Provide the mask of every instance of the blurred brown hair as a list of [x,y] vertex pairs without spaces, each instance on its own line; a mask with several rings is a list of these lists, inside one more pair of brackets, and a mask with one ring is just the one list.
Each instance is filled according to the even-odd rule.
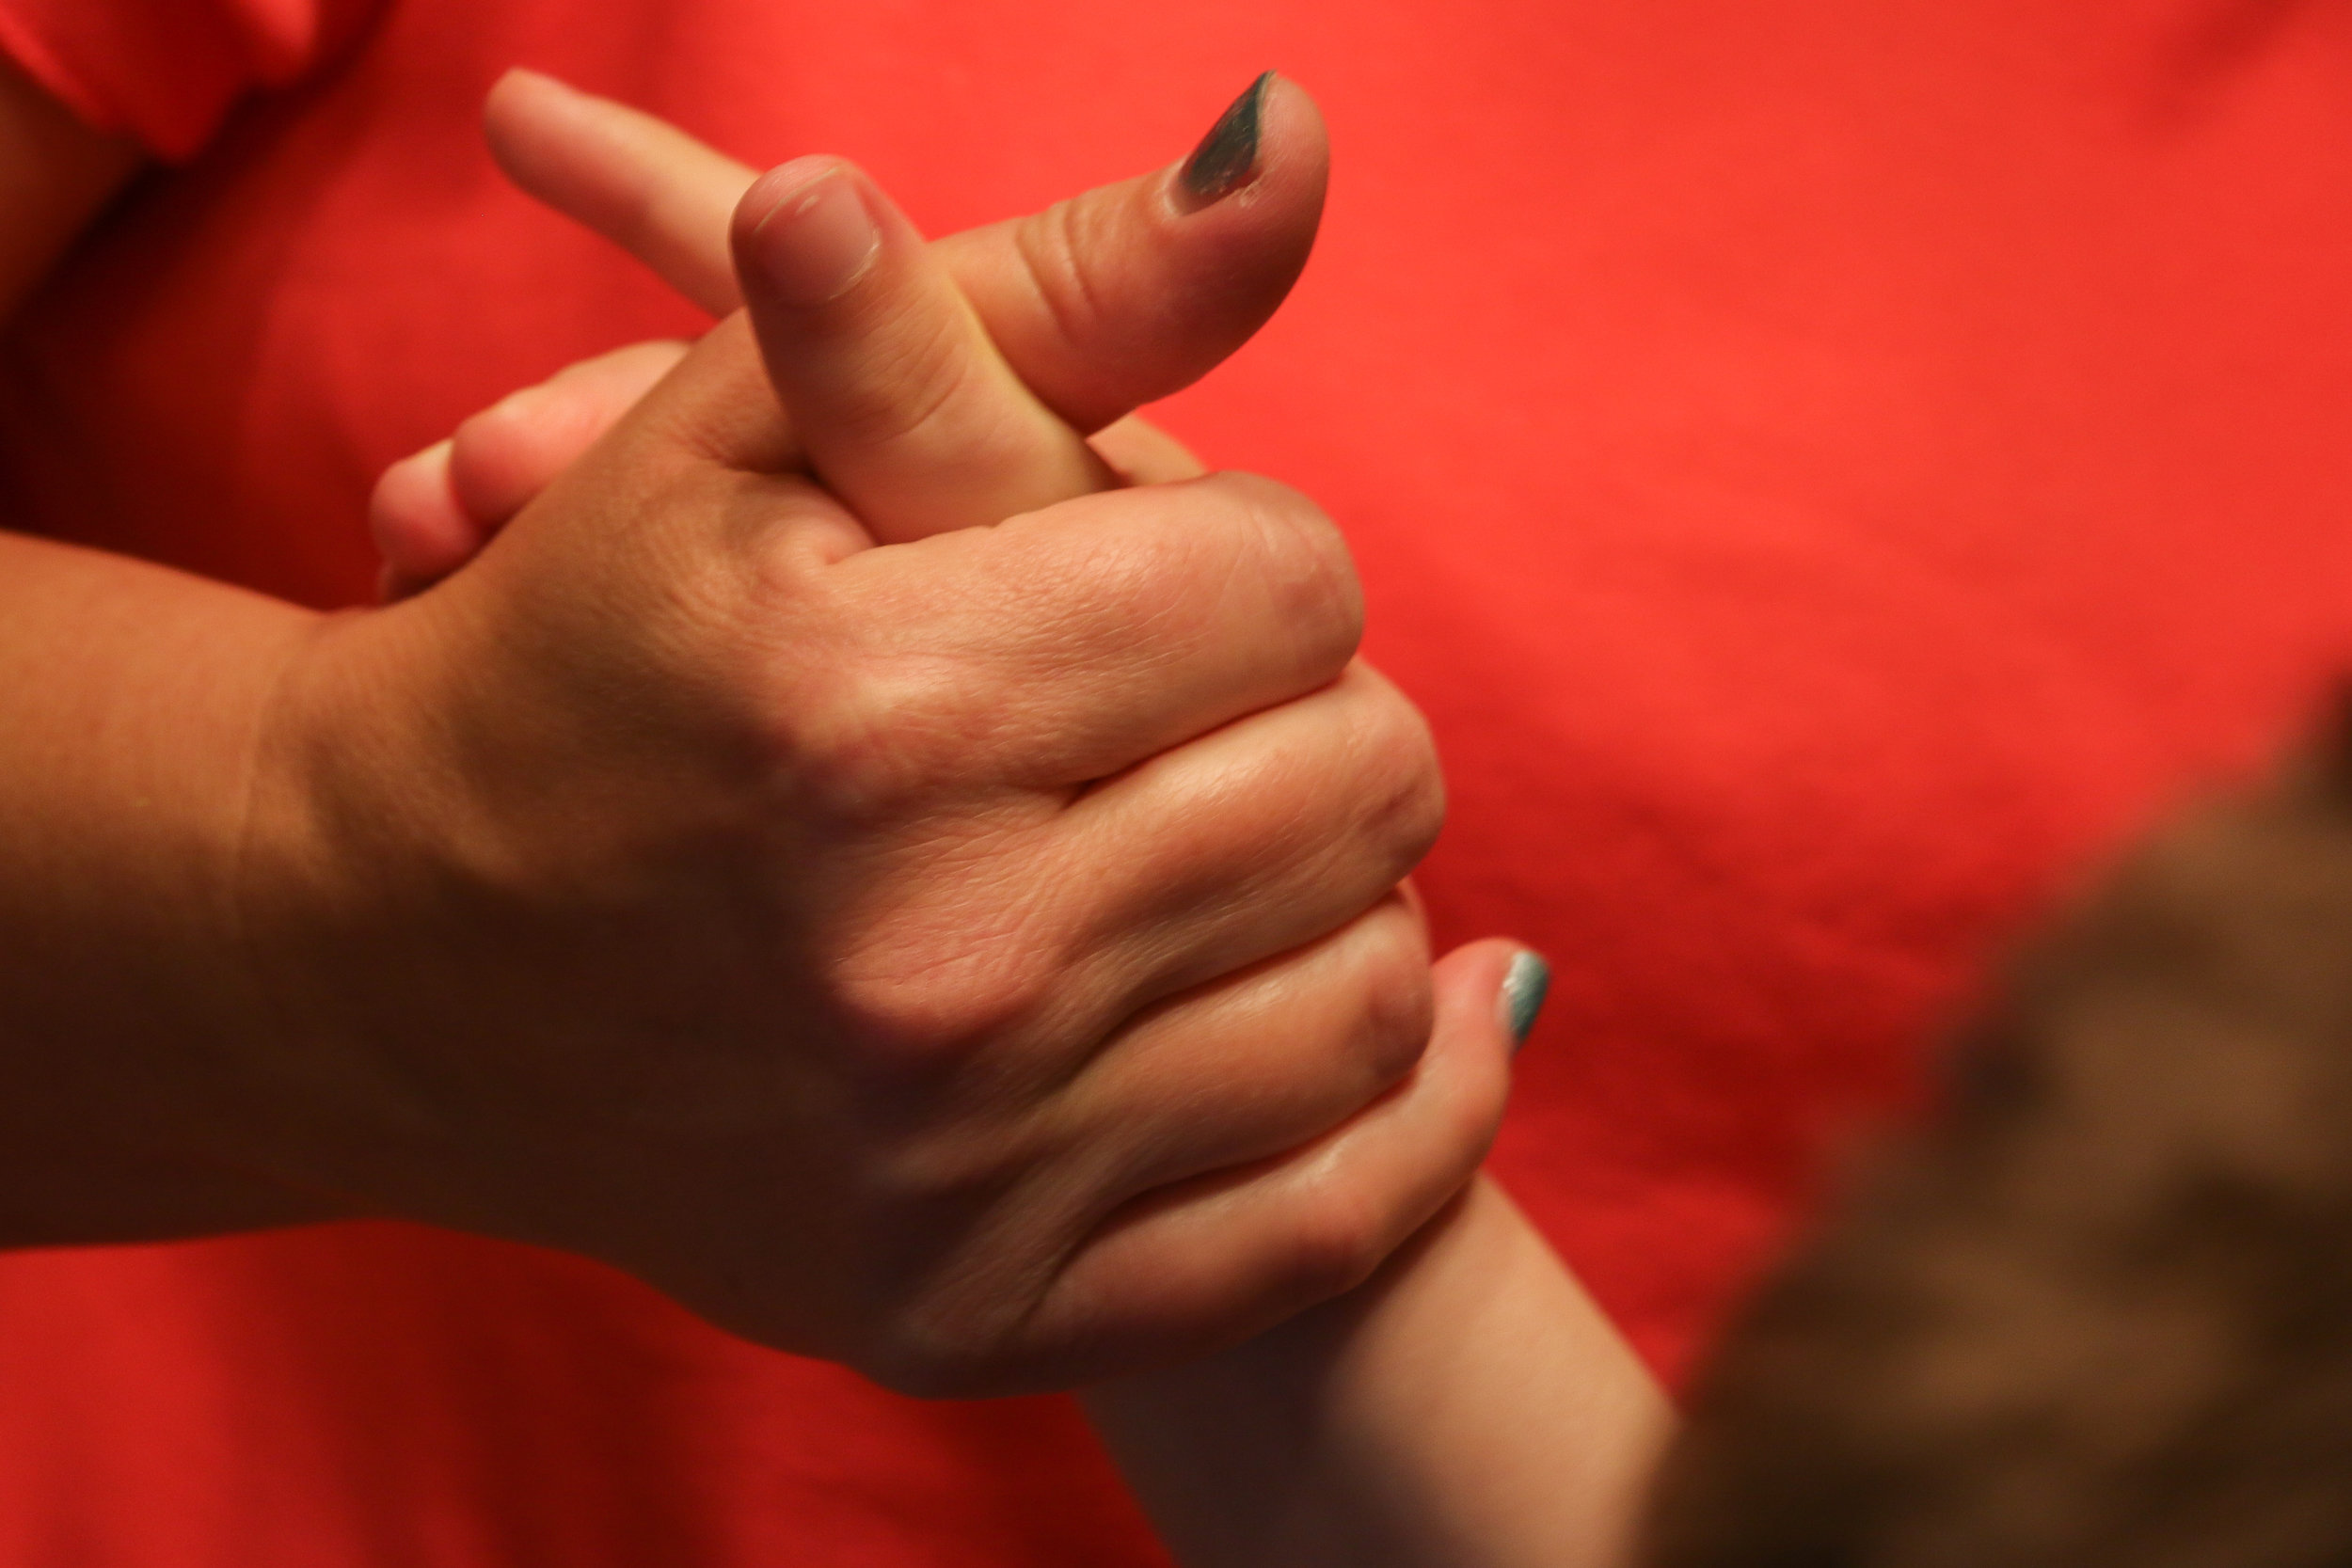
[[1755,1301],[1695,1390],[1690,1427],[1661,1477],[1644,1560],[1648,1568],[2252,1568],[2352,1564],[2352,703],[2343,704],[2328,740],[2265,792],[2200,812],[2140,853],[2016,968],[2005,996],[1957,1053],[1951,1101],[1932,1123],[1877,1160],[1824,1227]]

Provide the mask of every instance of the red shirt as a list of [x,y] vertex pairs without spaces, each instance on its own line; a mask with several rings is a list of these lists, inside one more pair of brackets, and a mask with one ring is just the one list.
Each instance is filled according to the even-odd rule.
[[[1453,821],[1423,882],[1444,938],[1507,930],[1544,946],[1559,974],[1497,1161],[1501,1174],[1648,1354],[1672,1370],[1785,1226],[1842,1129],[1901,1101],[1934,1033],[2021,919],[2154,810],[2274,745],[2346,648],[2352,594],[2352,32],[2334,9],[2255,3],[1745,6],[1707,0],[1210,0],[1162,8],[1016,0],[398,1],[373,19],[301,0],[0,0],[0,40],[77,108],[188,161],[146,179],[72,260],[7,348],[0,436],[11,520],[327,604],[360,598],[372,569],[361,502],[377,467],[577,356],[695,324],[629,263],[504,187],[473,128],[487,83],[519,62],[647,106],[755,164],[822,149],[858,157],[934,232],[997,216],[1173,159],[1256,70],[1278,66],[1319,95],[1337,147],[1326,238],[1295,299],[1256,345],[1163,416],[1207,456],[1299,484],[1349,529],[1369,585],[1373,654],[1430,712],[1450,765]],[[727,1338],[594,1264],[388,1225],[0,1260],[0,1561],[35,1564],[1098,1565],[1152,1561],[1154,1550],[1064,1402],[924,1407]]]

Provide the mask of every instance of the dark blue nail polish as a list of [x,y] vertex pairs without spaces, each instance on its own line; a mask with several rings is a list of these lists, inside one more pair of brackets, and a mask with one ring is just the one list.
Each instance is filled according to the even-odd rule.
[[1550,981],[1549,962],[1532,950],[1522,950],[1512,959],[1501,990],[1501,1005],[1516,1048],[1524,1045],[1544,1005]]
[[1248,182],[1255,171],[1260,139],[1262,104],[1276,73],[1263,72],[1217,119],[1178,172],[1177,184],[1187,212],[1211,205]]

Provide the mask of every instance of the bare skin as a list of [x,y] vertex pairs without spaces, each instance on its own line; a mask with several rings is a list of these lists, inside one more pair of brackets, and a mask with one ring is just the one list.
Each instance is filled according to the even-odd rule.
[[[192,1150],[174,1129],[183,1115],[167,1091],[128,1075],[151,1027],[139,1016],[152,1006],[194,1037],[236,1009],[209,957],[184,934],[216,920],[212,866],[232,851],[234,804],[269,672],[306,625],[301,613],[232,588],[0,531],[0,672],[40,672],[39,680],[8,678],[0,704],[0,800],[16,830],[0,836],[0,882],[40,894],[0,902],[0,1245],[186,1234],[324,1214],[331,1204]],[[137,170],[141,154],[132,143],[89,130],[13,67],[0,69],[0,303],[11,315],[84,226]],[[108,809],[108,800],[137,800],[137,812]]]
[[[877,536],[803,473],[810,455],[769,390],[777,335],[739,316],[703,341],[452,581],[389,610],[330,619],[176,573],[22,538],[0,549],[0,1004],[8,1243],[174,1235],[351,1212],[395,1212],[603,1257],[746,1335],[926,1392],[977,1392],[1061,1385],[1225,1343],[1359,1281],[1468,1178],[1500,1114],[1505,1074],[1493,995],[1508,948],[1486,943],[1431,973],[1417,911],[1394,889],[1434,833],[1440,799],[1424,727],[1393,689],[1352,660],[1360,604],[1338,537],[1303,498],[1241,475],[1073,497],[996,528]],[[958,282],[1041,408],[1061,419],[1108,396],[1054,307],[1056,268],[1092,264],[1071,217],[982,232]],[[21,149],[50,214],[87,212],[103,196],[103,153],[60,159]],[[1268,140],[1268,178],[1321,161],[1311,108]],[[28,276],[65,238],[12,230]],[[1247,214],[1213,207],[1186,233],[1241,232]]]
[[1659,1386],[1538,1233],[1491,1179],[1483,1178],[1365,1286],[1238,1347],[1178,1369],[1107,1383],[1083,1392],[1085,1409],[1176,1559],[1187,1568],[1611,1568],[1628,1559],[1650,1472],[1674,1426]]
[[[1603,1568],[1625,1559],[1646,1478],[1673,1423],[1658,1386],[1537,1233],[1493,1182],[1479,1179],[1360,1288],[1239,1346],[1170,1370],[1100,1384],[1083,1395],[1089,1414],[1168,1544],[1187,1568]],[[460,435],[455,466],[514,482],[552,470],[620,405],[656,356],[644,346],[573,368]],[[921,377],[892,387],[875,368],[904,363],[892,343],[939,329],[936,296],[879,282],[846,334],[810,333],[771,348],[769,361],[803,424],[826,396],[852,383],[866,406],[918,401]],[[724,192],[750,193],[736,225],[760,199],[749,173],[655,140],[626,147],[524,113],[504,127],[548,159],[602,156],[608,184],[660,192],[675,211],[707,214]],[[692,280],[718,264],[715,226],[659,231],[604,225],[665,272]],[[1135,426],[1127,470],[1162,482],[1200,472],[1189,453]],[[396,545],[412,523],[379,495],[379,525]],[[877,340],[855,331],[880,320],[892,328]],[[653,198],[584,210],[647,210]],[[497,508],[482,508],[480,531],[495,530]],[[500,486],[475,482],[474,494],[496,497]],[[421,461],[446,467],[446,448]],[[812,372],[810,353],[834,356]]]
[[[1321,123],[1305,95],[1282,83],[1267,98],[1263,136],[1267,151],[1244,200],[1184,213],[1168,200],[1166,171],[1085,193],[1040,213],[941,238],[930,248],[979,329],[935,333],[920,375],[979,362],[980,404],[1007,417],[1035,451],[1069,452],[1072,436],[1087,436],[1114,472],[1192,475],[1199,464],[1131,410],[1186,387],[1245,342],[1279,304],[1305,261],[1319,219],[1326,161]],[[491,150],[518,185],[637,255],[687,298],[722,317],[744,304],[726,238],[735,212],[757,173],[651,117],[519,70],[494,87],[485,110]],[[387,560],[387,594],[408,594],[453,571],[663,375],[685,351],[682,343],[643,343],[565,369],[547,387],[524,388],[467,421],[447,440],[388,470],[376,495],[373,521]],[[834,451],[835,467],[892,470],[891,454]],[[924,518],[924,529],[995,519],[963,502],[957,513]],[[1081,462],[1072,479],[1082,488],[1104,483],[1109,475]],[[855,471],[826,476],[858,494]]]

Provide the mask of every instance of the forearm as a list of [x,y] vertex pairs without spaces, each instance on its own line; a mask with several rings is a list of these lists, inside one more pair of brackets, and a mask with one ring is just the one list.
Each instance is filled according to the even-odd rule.
[[1161,1532],[1186,1568],[1596,1568],[1617,1561],[1652,1459],[1672,1420],[1654,1381],[1502,1190],[1485,1180],[1364,1289],[1209,1361],[1103,1386],[1086,1396],[1089,1415]]
[[181,1234],[300,1216],[307,1205],[231,1168],[217,1147],[218,1096],[235,1089],[216,1069],[234,1036],[259,1017],[239,948],[235,886],[255,737],[275,673],[317,618],[280,602],[127,560],[0,532],[0,1245]]

